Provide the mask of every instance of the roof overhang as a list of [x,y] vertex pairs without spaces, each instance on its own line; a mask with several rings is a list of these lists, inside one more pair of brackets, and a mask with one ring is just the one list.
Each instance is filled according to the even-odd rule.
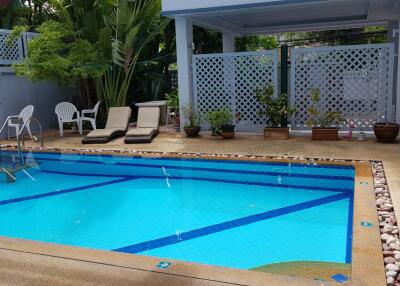
[[194,24],[222,32],[231,32],[237,35],[307,31],[343,29],[376,25],[382,25],[394,20],[398,21],[400,17],[400,0],[268,0],[202,0],[163,0],[163,15],[171,17],[190,17]]

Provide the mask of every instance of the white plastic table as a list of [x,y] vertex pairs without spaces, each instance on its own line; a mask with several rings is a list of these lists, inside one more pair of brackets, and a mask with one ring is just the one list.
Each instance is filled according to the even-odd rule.
[[138,107],[159,107],[161,112],[161,119],[160,117],[161,123],[166,123],[166,128],[168,128],[168,121],[169,113],[169,109],[167,105],[167,101],[165,100],[162,100],[158,101],[151,101],[139,103],[134,104]]

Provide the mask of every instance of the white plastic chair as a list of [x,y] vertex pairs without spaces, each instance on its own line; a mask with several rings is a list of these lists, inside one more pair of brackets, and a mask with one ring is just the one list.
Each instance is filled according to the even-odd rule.
[[98,111],[101,101],[98,101],[94,107],[93,109],[82,110],[81,119],[81,130],[83,130],[82,125],[83,125],[83,121],[89,121],[91,124],[93,128],[93,130],[96,130],[96,120]]
[[80,118],[79,112],[78,112],[76,107],[71,103],[67,102],[60,102],[55,108],[55,113],[57,114],[59,126],[60,135],[62,138],[63,134],[63,124],[66,123],[76,123],[80,134],[82,134],[82,132]]
[[[34,106],[33,105],[29,105],[22,109],[22,110],[19,115],[14,116],[10,116],[7,118],[8,124],[7,122],[8,132],[8,141],[10,138],[10,128],[14,128],[16,136],[20,133],[20,129],[33,114],[34,110]],[[35,140],[35,138],[32,134],[30,127],[30,122],[28,122],[25,127],[32,140]]]

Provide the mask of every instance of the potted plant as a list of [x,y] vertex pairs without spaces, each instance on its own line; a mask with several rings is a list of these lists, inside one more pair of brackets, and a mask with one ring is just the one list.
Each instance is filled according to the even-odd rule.
[[176,131],[180,131],[180,124],[179,105],[179,100],[178,89],[172,91],[168,94],[166,94],[167,105],[173,113],[174,126]]
[[316,140],[335,141],[340,139],[338,135],[339,128],[335,126],[344,120],[342,117],[340,112],[332,111],[325,112],[321,112],[321,108],[318,106],[321,96],[321,91],[317,88],[313,88],[310,93],[311,97],[312,104],[308,110],[308,116],[307,125],[312,126],[312,139]]
[[230,139],[234,138],[235,134],[236,121],[239,119],[239,113],[234,114],[230,109],[226,108],[223,108],[211,111],[207,115],[207,119],[211,126],[212,136],[218,136],[222,135],[223,139]]
[[288,107],[288,98],[287,94],[282,94],[275,98],[274,97],[274,88],[272,84],[268,84],[268,85],[261,89],[256,92],[257,101],[260,105],[260,109],[257,111],[258,116],[266,118],[267,122],[267,127],[264,128],[264,138],[275,140],[285,140],[289,139],[288,117],[295,113],[295,108]]
[[185,131],[187,137],[193,138],[194,137],[198,137],[199,134],[201,130],[200,122],[201,124],[201,115],[195,110],[191,107],[186,107],[183,111],[182,115],[187,119],[187,123],[184,127],[184,133]]
[[221,109],[217,109],[211,111],[206,114],[207,118],[207,121],[210,123],[211,127],[210,126],[211,132],[211,136],[221,136],[222,132],[222,125],[224,125],[224,120],[222,116],[221,115]]
[[386,121],[381,122],[375,123],[373,129],[374,129],[374,133],[376,137],[379,142],[388,143],[392,143],[395,141],[399,134],[400,126],[399,124]]

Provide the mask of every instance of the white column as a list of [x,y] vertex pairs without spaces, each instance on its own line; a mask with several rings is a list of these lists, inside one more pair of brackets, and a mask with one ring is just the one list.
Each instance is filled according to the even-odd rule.
[[191,19],[186,17],[175,17],[176,37],[176,50],[177,54],[178,76],[179,97],[180,101],[181,119],[181,131],[187,120],[182,115],[182,111],[189,106],[193,106],[193,93],[192,74],[191,69],[193,50],[192,52],[193,34],[193,25]]
[[234,53],[235,51],[235,37],[234,33],[228,32],[224,32],[223,35],[223,52],[226,53]]
[[399,23],[398,28],[398,33],[396,34],[397,38],[397,84],[397,88],[396,107],[396,122],[400,123],[400,18],[398,22]]

